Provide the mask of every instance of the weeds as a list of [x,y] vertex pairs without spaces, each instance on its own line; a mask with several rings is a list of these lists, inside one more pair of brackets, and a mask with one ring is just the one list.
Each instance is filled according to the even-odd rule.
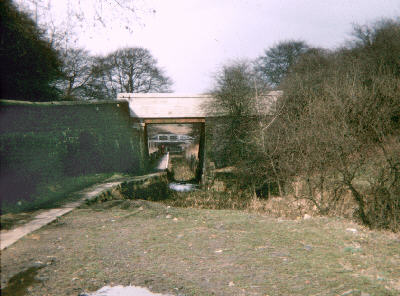
[[172,170],[173,179],[176,181],[192,181],[195,179],[195,175],[193,170],[191,168],[190,164],[186,163],[189,162],[183,156],[177,155],[171,155],[171,159],[170,157]]

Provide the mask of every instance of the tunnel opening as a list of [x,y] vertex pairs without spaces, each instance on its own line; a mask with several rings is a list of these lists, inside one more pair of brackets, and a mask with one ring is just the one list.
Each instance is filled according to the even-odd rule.
[[204,134],[204,122],[178,123],[147,123],[145,129],[145,136],[147,140],[147,146],[150,159],[155,159],[160,158],[168,154],[168,169],[170,181],[177,184],[194,183],[200,183],[203,171],[205,135]]

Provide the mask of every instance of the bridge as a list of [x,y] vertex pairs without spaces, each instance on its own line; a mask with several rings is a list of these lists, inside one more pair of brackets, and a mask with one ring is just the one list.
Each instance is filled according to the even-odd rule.
[[166,145],[166,151],[175,152],[179,152],[177,153],[183,152],[184,148],[188,146],[189,145],[194,143],[195,138],[192,137],[184,134],[157,134],[148,139],[148,149],[155,149],[157,150]]
[[206,117],[210,115],[207,112],[207,106],[212,102],[213,98],[209,95],[199,94],[201,95],[193,95],[165,93],[119,93],[116,100],[129,102],[130,114],[135,127],[140,129],[143,136],[141,138],[141,153],[144,160],[148,155],[148,137],[147,128],[149,124],[191,124],[196,123],[201,124],[201,128],[198,155],[199,163],[199,167],[196,174],[198,179],[202,176],[205,158],[205,125]]
[[[201,124],[200,140],[198,156],[200,165],[199,174],[201,177],[205,159],[205,126],[207,118],[224,116],[224,114],[217,112],[210,107],[214,100],[211,95],[203,94],[185,94],[163,93],[119,93],[116,99],[120,101],[129,101],[130,115],[135,127],[140,129],[142,133],[143,148],[141,152],[144,158],[148,153],[147,124],[162,124],[197,123]],[[277,98],[283,93],[279,91],[272,91],[262,97],[258,98],[255,102],[256,111],[260,113],[268,114]]]
[[152,136],[149,140],[149,142],[158,143],[170,143],[187,144],[192,143],[194,142],[194,138],[190,136],[186,135],[170,134],[159,134]]

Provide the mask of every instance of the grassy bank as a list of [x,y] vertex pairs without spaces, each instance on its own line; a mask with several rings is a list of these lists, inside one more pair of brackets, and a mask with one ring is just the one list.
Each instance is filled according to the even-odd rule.
[[115,200],[83,207],[62,217],[56,222],[22,239],[1,253],[2,287],[6,285],[10,278],[39,261],[45,266],[38,271],[36,278],[40,280],[28,288],[30,295],[77,295],[83,291],[94,291],[105,285],[131,284],[148,287],[154,291],[183,295],[362,295],[398,295],[400,291],[400,237],[392,233],[370,230],[343,219],[327,218],[315,218],[304,220],[283,220],[241,211],[221,210],[208,210],[176,208],[152,202],[139,200]]

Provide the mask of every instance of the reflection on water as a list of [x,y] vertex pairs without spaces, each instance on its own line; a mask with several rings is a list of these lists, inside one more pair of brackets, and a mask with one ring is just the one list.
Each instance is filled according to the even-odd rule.
[[171,295],[161,294],[157,293],[153,293],[147,289],[145,288],[133,286],[128,286],[124,287],[120,285],[121,286],[113,286],[115,287],[106,286],[102,288],[96,292],[88,294],[82,294],[80,295],[95,296],[133,296],[131,295],[140,296],[173,296]]
[[172,182],[170,183],[169,184],[169,188],[172,190],[181,192],[185,192],[192,191],[198,188],[199,186],[200,185],[190,183],[186,183],[180,182],[182,183],[176,182]]

